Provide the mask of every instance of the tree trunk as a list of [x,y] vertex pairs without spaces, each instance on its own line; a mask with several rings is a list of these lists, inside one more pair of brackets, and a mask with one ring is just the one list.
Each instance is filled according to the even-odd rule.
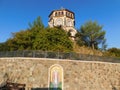
[[92,49],[94,50],[95,47],[93,43],[92,44]]

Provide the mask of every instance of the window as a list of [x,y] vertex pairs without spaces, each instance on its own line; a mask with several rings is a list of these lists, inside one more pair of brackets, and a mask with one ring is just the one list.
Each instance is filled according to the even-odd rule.
[[57,16],[57,12],[56,11],[55,16]]
[[63,10],[62,13],[61,11],[62,15],[64,15]]
[[60,16],[61,12],[58,12],[58,16]]

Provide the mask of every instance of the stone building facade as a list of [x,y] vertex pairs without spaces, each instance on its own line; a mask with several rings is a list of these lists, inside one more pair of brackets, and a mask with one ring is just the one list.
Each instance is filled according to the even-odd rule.
[[54,27],[61,26],[65,31],[70,32],[72,38],[73,37],[74,39],[76,32],[77,34],[77,30],[75,28],[75,16],[74,12],[71,11],[67,9],[61,9],[59,10],[55,10],[50,13],[49,18],[49,23],[48,21],[49,27]]

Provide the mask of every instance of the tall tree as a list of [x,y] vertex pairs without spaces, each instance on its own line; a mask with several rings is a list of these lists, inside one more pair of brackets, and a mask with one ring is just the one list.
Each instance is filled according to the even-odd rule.
[[44,25],[42,21],[40,16],[39,16],[31,23],[29,23],[29,29],[39,30],[44,28]]
[[81,27],[79,31],[80,35],[80,39],[84,42],[83,44],[87,46],[92,48],[93,49],[97,49],[99,44],[101,44],[105,39],[105,31],[101,29],[104,28],[96,22],[89,21],[87,22],[83,25]]
[[33,46],[34,43],[37,35],[40,31],[44,30],[44,26],[40,17],[38,17],[34,20],[35,21],[29,24],[29,29],[25,30],[22,30],[18,32],[14,33],[12,33],[12,38],[8,39],[6,43],[8,44],[6,44],[9,48],[9,50],[33,50],[34,49]]
[[9,49],[9,48],[6,43],[7,42],[2,42],[4,43],[0,43],[0,51],[5,51]]
[[34,44],[34,49],[39,50],[56,51],[61,51],[62,52],[67,51],[71,51],[73,47],[72,48],[72,43],[65,31],[59,28],[47,28],[43,31],[42,30],[39,34],[38,33],[36,37],[37,37]]
[[12,38],[8,39],[6,43],[7,43],[7,45],[9,48],[9,50],[31,50],[32,49],[32,45],[31,32],[28,30],[23,31],[22,29],[22,31],[15,33],[11,34],[14,36]]

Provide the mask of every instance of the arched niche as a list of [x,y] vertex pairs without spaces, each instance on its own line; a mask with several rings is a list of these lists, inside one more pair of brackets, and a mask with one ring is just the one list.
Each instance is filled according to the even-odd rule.
[[48,82],[49,86],[49,90],[63,90],[63,67],[62,66],[58,64],[56,64],[52,65],[49,69],[49,81]]

